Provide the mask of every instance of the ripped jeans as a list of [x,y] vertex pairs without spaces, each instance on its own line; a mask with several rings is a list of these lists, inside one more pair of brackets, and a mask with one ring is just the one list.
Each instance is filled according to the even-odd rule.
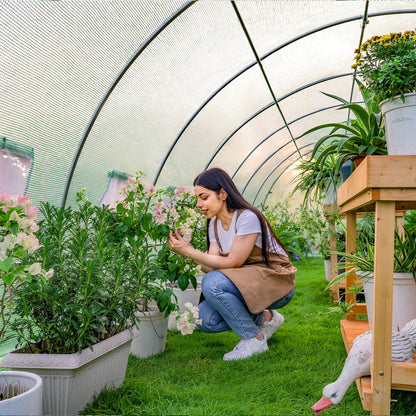
[[[231,280],[221,272],[214,270],[205,275],[202,281],[202,292],[205,298],[199,305],[199,318],[203,321],[198,327],[201,331],[212,333],[225,331],[231,329],[241,338],[250,338],[254,337],[258,334],[259,330],[258,326],[262,325],[263,316],[263,312],[256,314],[250,312],[240,292]],[[270,305],[267,309],[276,309],[281,308],[289,303],[295,294],[296,288],[282,298]]]

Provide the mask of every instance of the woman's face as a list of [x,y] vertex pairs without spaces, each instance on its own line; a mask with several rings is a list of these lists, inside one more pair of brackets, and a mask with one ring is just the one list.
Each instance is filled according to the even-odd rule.
[[198,185],[194,186],[194,192],[197,197],[197,205],[196,205],[207,218],[210,219],[219,214],[222,210],[227,209],[225,201],[227,197],[227,194],[222,188],[219,194],[214,191],[208,189]]

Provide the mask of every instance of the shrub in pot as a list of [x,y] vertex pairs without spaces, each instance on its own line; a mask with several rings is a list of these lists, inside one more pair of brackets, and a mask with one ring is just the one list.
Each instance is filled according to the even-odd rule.
[[355,52],[356,54],[354,58],[355,62],[351,67],[359,69],[360,76],[369,90],[374,96],[375,102],[379,104],[384,100],[393,98],[399,96],[404,102],[405,94],[416,92],[416,33],[413,29],[408,31],[385,34],[380,36],[374,36],[363,43]]
[[[124,378],[131,341],[137,333],[134,329],[139,296],[146,289],[142,265],[137,259],[138,251],[133,251],[123,231],[125,224],[124,219],[117,211],[95,206],[80,192],[77,199],[78,209],[58,208],[46,203],[41,206],[43,217],[37,235],[42,246],[33,256],[46,269],[54,269],[54,275],[20,287],[15,299],[15,319],[10,325],[17,335],[19,350],[4,358],[1,364],[14,369],[28,368],[42,376],[44,383],[44,413],[49,414],[76,414],[104,387],[120,386]],[[94,361],[102,364],[95,375],[92,370]]]

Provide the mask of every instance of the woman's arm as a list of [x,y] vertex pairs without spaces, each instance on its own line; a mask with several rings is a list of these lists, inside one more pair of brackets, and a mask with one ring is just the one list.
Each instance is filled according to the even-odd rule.
[[229,268],[237,268],[243,265],[253,250],[258,234],[237,235],[234,240],[229,253],[226,257],[220,255],[219,247],[217,243],[211,243],[208,253],[204,253],[194,248],[188,243],[176,232],[171,232],[168,238],[168,246],[174,251],[190,258],[196,263],[212,269]]

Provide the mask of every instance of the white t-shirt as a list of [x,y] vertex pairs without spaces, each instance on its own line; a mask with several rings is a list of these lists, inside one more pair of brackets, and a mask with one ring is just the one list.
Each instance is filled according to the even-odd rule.
[[[228,253],[234,240],[237,235],[245,235],[257,233],[259,234],[256,240],[255,245],[262,249],[261,228],[260,221],[255,213],[248,209],[244,209],[240,214],[236,225],[237,209],[234,213],[230,226],[228,230],[224,230],[222,223],[218,218],[217,223],[217,227],[218,237],[221,243],[221,246],[224,253]],[[269,251],[286,256],[287,255],[283,248],[271,237],[270,233],[268,233],[269,241]],[[215,217],[210,221],[209,232],[209,238],[211,242],[218,242],[215,237],[214,228]]]

